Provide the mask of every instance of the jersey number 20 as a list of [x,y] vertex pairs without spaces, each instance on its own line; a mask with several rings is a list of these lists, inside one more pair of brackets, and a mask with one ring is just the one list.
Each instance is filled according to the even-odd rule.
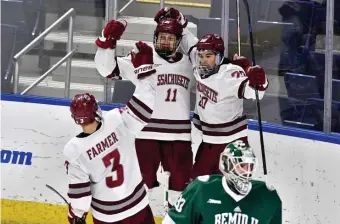
[[118,149],[115,149],[104,157],[103,156],[103,160],[105,167],[110,167],[108,166],[112,165],[112,170],[111,170],[113,174],[116,173],[116,178],[112,177],[106,177],[106,185],[110,188],[114,188],[120,186],[124,181],[124,177],[123,166],[124,165],[120,164],[120,155]]

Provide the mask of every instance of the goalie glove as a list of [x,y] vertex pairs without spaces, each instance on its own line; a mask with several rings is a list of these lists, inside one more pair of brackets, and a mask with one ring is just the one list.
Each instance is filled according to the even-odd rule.
[[117,41],[118,40],[119,40],[124,32],[127,25],[127,23],[124,19],[123,21],[112,20],[108,22],[105,27],[102,31],[102,36],[97,39],[95,43],[96,43],[97,46],[101,48],[106,49],[108,48],[113,49],[116,47]]
[[154,69],[153,54],[153,49],[145,43],[140,41],[135,44],[136,48],[131,52],[131,61],[135,69],[134,71],[137,76],[138,80],[143,78],[151,75],[155,73],[157,71]]
[[162,19],[167,18],[172,18],[177,20],[182,26],[184,28],[187,26],[188,22],[185,16],[176,9],[174,8],[165,7],[161,9],[157,12],[157,13],[154,18],[154,21],[158,24]]

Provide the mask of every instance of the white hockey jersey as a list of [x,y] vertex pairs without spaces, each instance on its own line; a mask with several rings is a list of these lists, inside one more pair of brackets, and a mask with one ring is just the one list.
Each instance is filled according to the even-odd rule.
[[[215,144],[220,144],[229,143],[237,139],[247,136],[247,122],[246,117],[243,113],[243,99],[256,99],[255,90],[249,86],[248,80],[244,70],[239,66],[227,63],[221,65],[218,73],[212,75],[207,78],[202,79],[198,71],[199,61],[196,47],[193,46],[199,41],[187,28],[185,28],[183,37],[181,42],[181,46],[184,52],[188,52],[190,58],[194,68],[194,73],[196,80],[196,99],[195,112],[193,118],[193,123],[201,132],[203,142]],[[262,99],[265,91],[259,91],[259,98]],[[264,86],[265,89],[269,86],[267,81]]]
[[[177,140],[190,141],[191,126],[190,117],[190,97],[192,88],[195,84],[192,66],[188,56],[184,55],[180,61],[171,63],[160,57],[154,50],[153,57],[155,67],[157,71],[157,87],[156,89],[157,93],[156,104],[150,121],[148,124],[136,137],[140,139],[149,139],[170,141]],[[136,78],[133,72],[134,68],[131,62],[130,56],[124,57],[119,57],[115,60],[113,56],[113,50],[109,49],[104,49],[98,48],[95,58],[96,65],[99,72],[102,76],[106,77],[114,72],[117,76],[118,73],[122,78],[127,79],[135,83]]]
[[83,133],[71,139],[66,145],[64,149],[64,155],[66,159],[69,188],[68,195],[70,199],[71,212],[77,216],[80,217],[91,208],[93,217],[104,222],[115,222],[131,216],[137,213],[147,206],[149,202],[147,192],[147,188],[143,183],[141,174],[135,149],[135,135],[145,126],[147,121],[151,118],[152,110],[156,97],[155,86],[152,86],[157,76],[153,76],[137,82],[136,89],[133,96],[125,108],[117,109],[112,110],[104,114],[102,122],[98,126],[97,131],[90,135]]

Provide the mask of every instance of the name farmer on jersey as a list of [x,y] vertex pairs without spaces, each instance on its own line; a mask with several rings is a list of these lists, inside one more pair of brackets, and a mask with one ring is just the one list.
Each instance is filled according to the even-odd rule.
[[96,144],[96,146],[91,148],[87,150],[87,154],[90,160],[91,160],[103,152],[107,149],[109,148],[117,142],[118,142],[118,140],[116,134],[113,132],[104,139],[99,142],[101,143]]

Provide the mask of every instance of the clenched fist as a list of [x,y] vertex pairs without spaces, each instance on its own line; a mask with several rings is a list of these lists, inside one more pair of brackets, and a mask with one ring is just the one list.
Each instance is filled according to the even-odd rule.
[[136,48],[135,50],[131,52],[131,61],[133,65],[136,69],[135,70],[135,75],[136,73],[138,79],[140,79],[148,76],[156,72],[154,68],[153,55],[153,49],[145,43],[141,41],[140,41],[135,44]]
[[264,85],[266,82],[266,75],[264,69],[258,65],[254,66],[253,66],[248,69],[247,75],[249,82],[249,86],[256,88],[260,90],[265,90]]
[[237,65],[243,68],[243,70],[247,73],[249,68],[251,67],[251,64],[248,59],[242,56],[238,56],[236,53],[233,57],[232,61],[231,62],[232,64]]
[[188,22],[184,15],[178,11],[178,10],[174,8],[165,7],[158,11],[154,18],[154,21],[158,24],[162,19],[167,18],[172,18],[177,20],[182,26],[184,28],[186,27]]
[[117,40],[119,40],[124,32],[127,25],[127,23],[124,19],[123,21],[112,20],[108,22],[102,32],[102,36],[97,39],[96,41],[96,45],[101,48],[105,49],[109,48],[114,49],[116,46]]

